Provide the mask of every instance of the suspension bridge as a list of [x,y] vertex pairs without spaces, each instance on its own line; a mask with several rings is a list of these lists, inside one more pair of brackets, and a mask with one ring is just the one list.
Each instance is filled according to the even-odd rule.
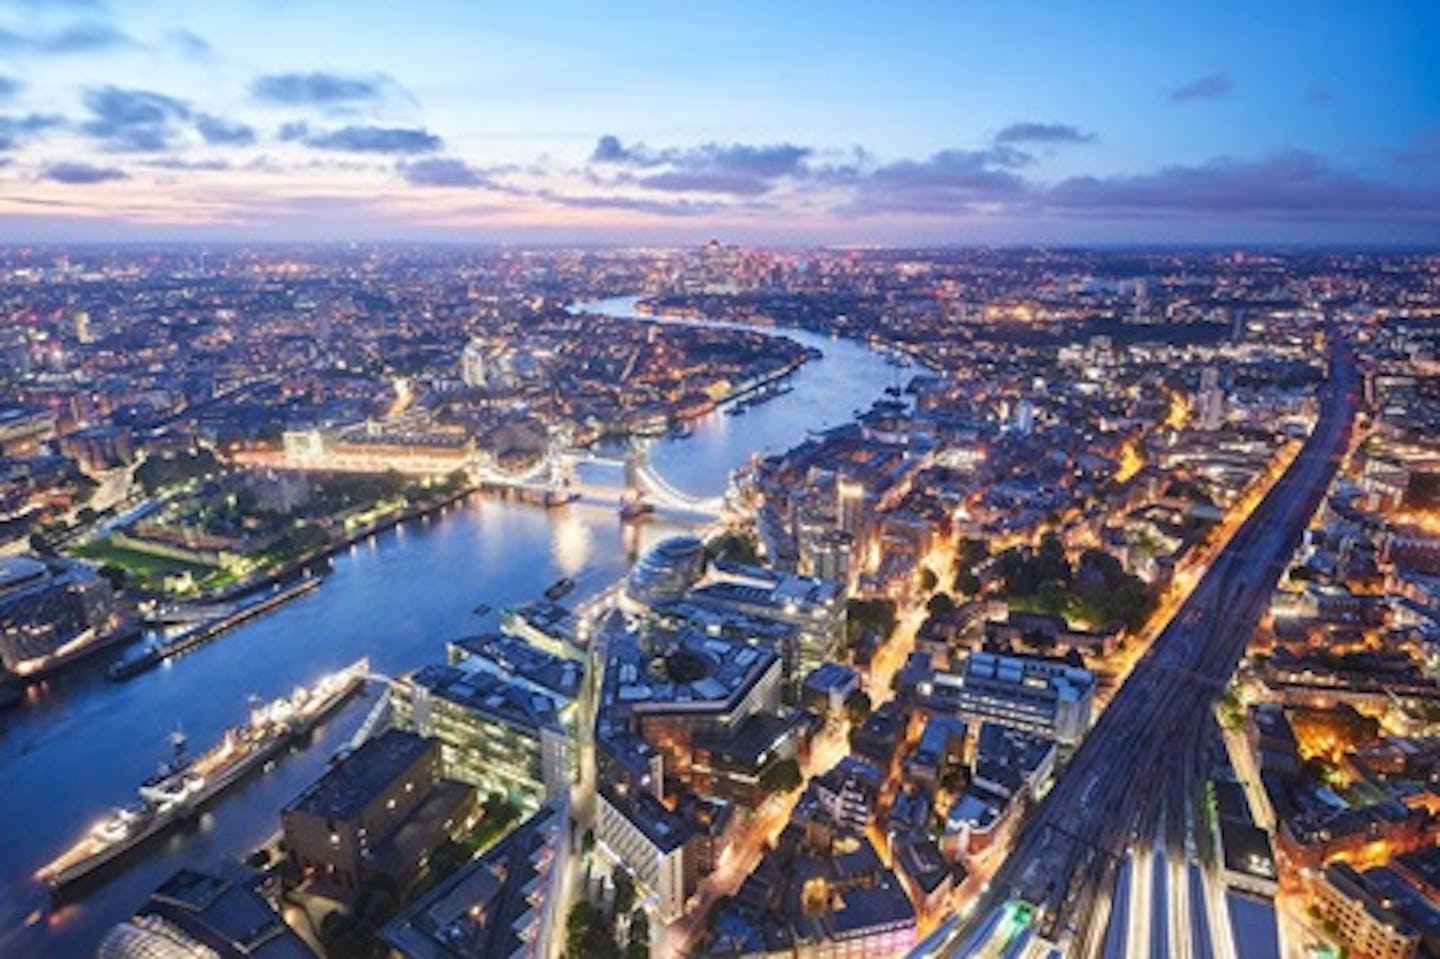
[[[530,466],[521,471],[503,470],[484,460],[471,470],[475,480],[485,486],[513,490],[552,501],[580,498],[712,516],[719,514],[724,504],[723,496],[697,496],[679,489],[665,478],[649,460],[647,447],[643,440],[631,440],[620,453],[607,455],[587,449],[570,449],[553,446]],[[581,477],[580,466],[617,469],[623,478],[618,486]]]

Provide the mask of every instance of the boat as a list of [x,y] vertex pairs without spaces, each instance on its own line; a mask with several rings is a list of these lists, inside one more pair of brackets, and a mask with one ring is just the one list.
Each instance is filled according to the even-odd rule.
[[732,416],[741,415],[747,412],[747,406],[742,403],[736,403],[725,410],[726,415]]
[[186,750],[183,735],[171,736],[172,758],[137,788],[137,800],[114,810],[71,847],[35,874],[55,894],[90,875],[176,825],[194,818],[201,809],[251,772],[271,762],[289,745],[304,738],[362,687],[369,673],[369,661],[362,658],[344,669],[323,678],[314,685],[268,703],[252,705],[248,723],[228,729],[214,747],[193,759]]
[[206,621],[171,638],[158,640],[127,654],[108,668],[107,675],[113,681],[128,679],[149,669],[166,659],[197,647],[250,619],[263,614],[318,587],[322,579],[307,572],[303,578],[288,586],[276,585],[272,592],[259,599],[242,606],[235,607],[220,617]]
[[489,604],[481,603],[474,607],[472,611],[474,615],[481,616],[488,614],[492,608]]
[[619,513],[622,520],[633,520],[652,513],[656,510],[653,505],[642,500],[627,500],[620,505]]
[[575,581],[569,577],[563,577],[545,589],[544,594],[546,598],[553,601],[561,599],[573,590],[575,586]]

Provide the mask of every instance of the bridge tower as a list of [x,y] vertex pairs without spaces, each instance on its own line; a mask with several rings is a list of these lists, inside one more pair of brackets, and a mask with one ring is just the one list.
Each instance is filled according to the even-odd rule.
[[642,438],[632,436],[627,443],[624,456],[624,477],[625,499],[632,502],[640,500],[645,495],[640,474],[648,463],[648,448]]
[[549,434],[546,455],[548,470],[548,482],[553,489],[567,489],[574,485],[575,475],[575,459],[573,453],[573,436],[570,430],[564,427],[553,427]]

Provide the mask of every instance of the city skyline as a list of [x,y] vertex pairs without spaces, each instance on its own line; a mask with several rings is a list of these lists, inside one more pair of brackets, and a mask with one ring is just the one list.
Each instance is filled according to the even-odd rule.
[[1427,245],[1440,237],[1440,73],[1426,60],[1425,39],[1439,25],[1435,11],[1270,4],[1261,13],[1227,1],[1195,10],[920,4],[901,12],[810,6],[681,9],[657,3],[595,13],[575,4],[534,11],[428,2],[400,15],[382,4],[264,2],[203,10],[172,2],[3,0],[0,18],[0,236],[6,242],[197,240],[443,240],[488,242],[689,243],[711,237],[777,243],[1342,243]]

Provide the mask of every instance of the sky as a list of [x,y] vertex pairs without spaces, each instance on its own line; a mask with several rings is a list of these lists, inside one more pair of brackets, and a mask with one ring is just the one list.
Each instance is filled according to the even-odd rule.
[[199,240],[428,240],[531,243],[693,243],[708,239],[785,244],[1143,243],[1440,245],[1440,4],[1430,0],[1207,0],[1173,4],[1102,0],[890,0],[886,2],[619,0],[585,2],[430,0],[0,0],[0,242]]

